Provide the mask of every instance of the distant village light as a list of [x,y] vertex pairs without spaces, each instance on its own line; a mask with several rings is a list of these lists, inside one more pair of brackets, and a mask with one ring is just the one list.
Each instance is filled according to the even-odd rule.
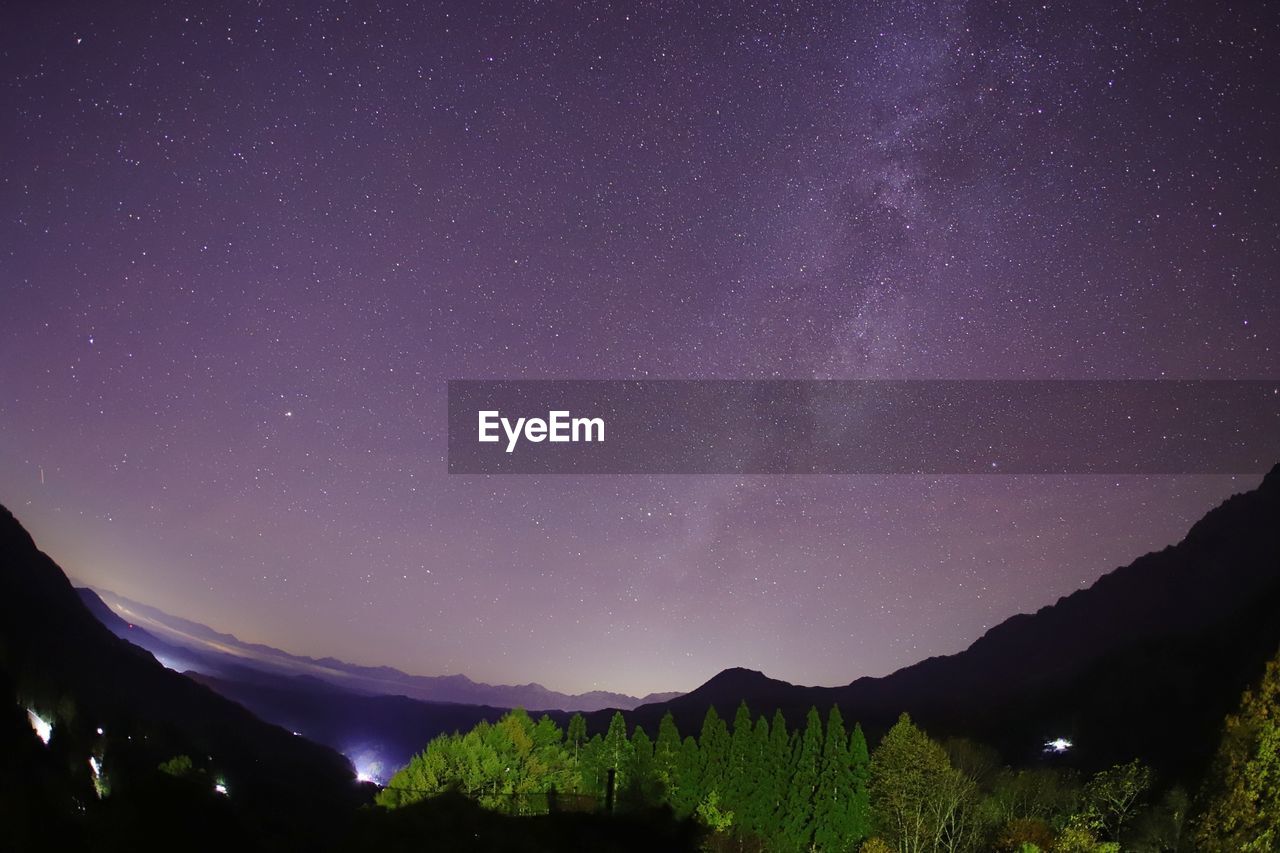
[[52,723],[39,716],[34,710],[28,709],[28,720],[34,731],[44,744],[48,744],[51,737],[52,727]]
[[1073,743],[1068,739],[1060,737],[1045,743],[1045,751],[1060,754],[1068,752],[1073,747]]

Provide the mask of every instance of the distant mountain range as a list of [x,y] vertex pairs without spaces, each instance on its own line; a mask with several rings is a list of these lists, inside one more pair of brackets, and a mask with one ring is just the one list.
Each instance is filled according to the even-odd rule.
[[[63,592],[53,601],[34,600],[25,592],[5,601],[5,631],[42,637],[67,660],[83,645],[88,660],[110,659],[84,677],[107,682],[110,670],[145,667],[151,680],[158,665],[144,652],[126,656],[116,637],[125,637],[196,681],[242,704],[256,714],[344,752],[368,775],[384,777],[439,732],[465,729],[516,704],[531,708],[625,706],[629,723],[652,731],[670,710],[684,734],[695,734],[710,705],[727,718],[744,699],[756,715],[780,710],[796,725],[810,706],[840,705],[846,719],[861,721],[873,740],[905,709],[936,736],[961,735],[992,743],[1012,762],[1034,759],[1048,739],[1064,736],[1077,745],[1069,759],[1086,769],[1140,756],[1174,778],[1199,773],[1217,741],[1222,719],[1280,644],[1280,465],[1255,490],[1232,497],[1197,522],[1181,542],[1114,570],[1090,586],[1032,614],[1016,615],[993,628],[962,653],[926,660],[881,678],[862,678],[836,688],[799,687],[741,667],[725,670],[691,693],[640,703],[630,697],[609,703],[610,693],[571,697],[534,685],[499,687],[478,684],[460,676],[432,678],[327,659],[315,660],[252,644],[109,594],[80,589],[75,618]],[[40,582],[77,597],[52,563],[35,551],[24,531],[6,513],[1,520],[0,548],[9,564],[40,563]],[[603,731],[614,710],[600,707],[588,714],[589,729]],[[91,611],[104,624],[92,632],[79,623]],[[49,637],[49,625],[75,622],[73,631]],[[45,664],[28,663],[25,676],[39,679]],[[173,673],[153,689],[172,690]],[[563,723],[569,713],[553,709],[551,716]]]
[[[859,719],[871,733],[885,728],[905,709],[934,732],[970,736],[998,746],[1009,760],[1032,756],[1048,738],[1064,736],[1074,741],[1081,765],[1100,766],[1140,755],[1174,774],[1198,773],[1217,742],[1222,719],[1280,644],[1280,464],[1267,475],[1257,489],[1231,497],[1196,523],[1180,543],[1144,556],[1034,614],[1015,615],[994,627],[961,653],[928,659],[880,678],[861,678],[841,688],[798,687],[747,669],[727,669],[687,695],[634,710],[627,718],[650,729],[670,710],[684,733],[695,732],[709,705],[728,717],[744,699],[755,714],[780,709],[796,724],[809,707],[839,704],[846,719]],[[607,725],[607,713],[588,719],[593,729]]]
[[[222,838],[297,838],[301,849],[316,849],[371,796],[366,787],[357,785],[351,764],[338,753],[264,722],[238,704],[160,665],[149,653],[118,638],[90,614],[60,568],[42,552],[8,510],[0,506],[0,786],[7,811],[0,815],[5,849],[160,849],[160,844],[187,846],[180,832],[199,832],[199,850]],[[100,771],[113,784],[112,801],[118,808],[109,819],[90,806],[96,802],[92,776]],[[183,755],[199,773],[192,780],[164,783],[157,765]],[[33,731],[37,718],[49,725],[39,740]],[[145,817],[127,811],[135,807],[155,810]],[[105,846],[99,832],[108,830],[115,841]],[[97,820],[120,820],[107,827]]]
[[666,701],[681,695],[677,692],[650,694],[641,698],[602,690],[573,695],[551,690],[537,683],[517,685],[491,685],[474,681],[464,675],[431,676],[411,675],[390,667],[359,666],[329,657],[318,659],[296,655],[269,646],[241,641],[236,637],[102,589],[80,588],[78,592],[88,607],[115,634],[153,653],[161,662],[178,671],[193,671],[216,679],[258,683],[263,676],[282,677],[307,676],[356,693],[407,697],[433,703],[452,703],[538,710],[593,711],[609,708],[628,710],[643,704]]

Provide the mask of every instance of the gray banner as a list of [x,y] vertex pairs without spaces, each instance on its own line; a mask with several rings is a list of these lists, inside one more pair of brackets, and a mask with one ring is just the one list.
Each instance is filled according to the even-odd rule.
[[455,474],[1104,474],[1262,473],[1280,461],[1280,381],[1152,380],[922,381],[588,380],[454,380],[448,384],[448,465]]

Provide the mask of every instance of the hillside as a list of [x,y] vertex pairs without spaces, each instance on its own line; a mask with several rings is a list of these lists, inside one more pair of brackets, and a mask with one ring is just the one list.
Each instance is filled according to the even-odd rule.
[[[794,722],[811,706],[841,705],[846,717],[861,720],[871,732],[882,730],[904,709],[940,733],[965,734],[999,745],[1011,760],[1034,754],[1048,737],[1068,736],[1080,746],[1076,760],[1097,767],[1137,754],[1179,774],[1201,770],[1223,715],[1280,644],[1280,467],[1276,466],[1256,489],[1230,498],[1194,525],[1181,542],[1109,572],[1090,586],[1035,612],[1006,619],[959,654],[932,658],[880,678],[862,678],[840,688],[798,687],[746,669],[727,669],[684,697],[636,709],[628,718],[649,728],[670,709],[683,731],[695,731],[708,705],[727,715],[744,699],[755,713],[780,709]],[[593,729],[607,725],[606,714],[592,716]]]
[[[8,814],[7,826],[21,838],[24,830],[43,833],[64,825],[71,839],[94,826],[96,799],[88,757],[94,756],[112,793],[114,820],[131,803],[177,795],[194,813],[215,815],[219,830],[208,838],[251,836],[266,845],[275,837],[305,838],[326,833],[337,815],[347,814],[368,795],[355,782],[352,768],[343,756],[259,720],[242,707],[160,665],[149,653],[116,637],[91,614],[58,566],[38,549],[9,511],[0,507],[0,687],[8,698],[6,722],[3,777],[23,778],[22,788],[44,812]],[[159,764],[181,754],[190,757],[198,770],[194,782],[175,793],[155,771]],[[28,710],[53,724],[48,747],[42,747],[24,718]],[[163,829],[164,821],[156,821],[140,832]],[[220,798],[214,790],[215,781],[230,793]],[[155,839],[135,838],[133,842],[144,846]]]

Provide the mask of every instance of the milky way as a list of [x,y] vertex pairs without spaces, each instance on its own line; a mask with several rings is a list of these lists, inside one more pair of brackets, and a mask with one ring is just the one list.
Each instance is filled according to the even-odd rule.
[[746,665],[795,682],[835,684],[961,648],[1007,615],[1045,605],[1148,549],[1171,543],[1206,509],[1257,477],[451,477],[444,472],[445,381],[452,378],[1114,378],[1280,378],[1278,106],[1280,11],[1274,4],[596,3],[228,4],[8,4],[0,22],[3,115],[0,170],[0,497],[75,578],[289,651],[500,681],[540,681],[557,689],[686,690],[725,666]]

